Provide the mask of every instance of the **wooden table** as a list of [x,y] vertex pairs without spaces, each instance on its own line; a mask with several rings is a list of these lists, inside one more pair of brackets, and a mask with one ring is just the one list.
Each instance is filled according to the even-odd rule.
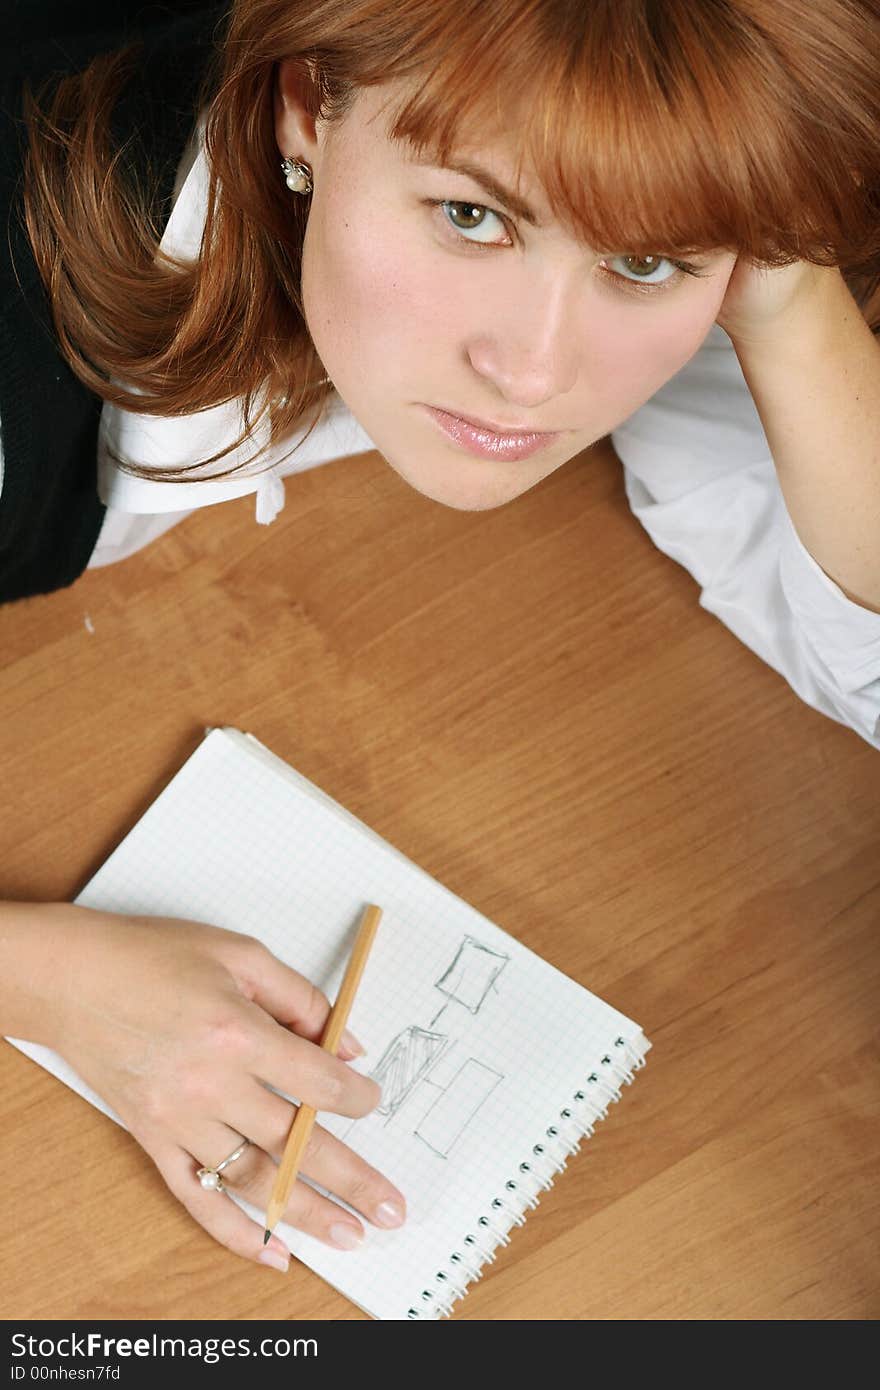
[[[416,495],[373,453],[291,479],[286,510],[269,529],[254,525],[252,498],[202,510],[129,562],[89,574],[67,591],[0,609],[2,665],[0,897],[43,900],[72,898],[198,743],[206,724],[247,728],[453,891],[643,1026],[654,1047],[637,1082],[454,1315],[466,1319],[869,1319],[880,1315],[877,997],[880,974],[880,759],[861,738],[803,705],[784,682],[698,605],[694,581],[655,549],[627,508],[619,468],[606,441],[498,512],[457,513]],[[233,1258],[191,1221],[130,1137],[5,1043],[0,1048],[0,1126],[4,1152],[0,1314],[2,1318],[360,1318],[362,1314],[302,1266],[284,1275]]]

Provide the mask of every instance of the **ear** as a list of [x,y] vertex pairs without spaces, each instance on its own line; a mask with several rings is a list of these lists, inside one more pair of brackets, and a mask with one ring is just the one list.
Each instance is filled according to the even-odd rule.
[[276,138],[279,150],[283,156],[304,159],[314,168],[318,147],[315,116],[311,114],[314,98],[314,83],[311,69],[304,59],[286,58],[278,64],[274,97]]

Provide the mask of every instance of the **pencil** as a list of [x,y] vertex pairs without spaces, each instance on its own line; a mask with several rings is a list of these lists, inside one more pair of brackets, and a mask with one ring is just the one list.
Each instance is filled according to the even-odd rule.
[[[364,910],[356,939],[336,1001],[328,1017],[320,1043],[322,1049],[336,1055],[365,965],[382,915],[382,909],[370,903]],[[263,1244],[267,1244],[275,1226],[285,1211],[317,1113],[316,1109],[306,1104],[300,1104],[291,1126],[280,1165],[275,1178],[266,1212],[266,1224]]]

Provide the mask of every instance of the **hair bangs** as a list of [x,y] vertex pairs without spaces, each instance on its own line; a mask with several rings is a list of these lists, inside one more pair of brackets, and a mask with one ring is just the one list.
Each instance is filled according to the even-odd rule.
[[[560,1],[549,26],[549,9],[527,0],[507,0],[504,5],[467,6],[457,17],[454,32],[435,31],[436,44],[427,43],[417,89],[399,108],[390,133],[443,164],[463,149],[498,148],[510,156],[513,181],[533,186],[553,216],[593,250],[641,255],[732,250],[772,266],[803,258],[833,264],[838,243],[852,235],[852,191],[829,128],[827,158],[815,143],[824,136],[798,87],[792,64],[784,62],[784,31],[776,35],[750,18],[745,6],[712,6],[632,0]],[[877,222],[866,217],[860,257],[877,255]],[[482,72],[478,54],[492,55]]]

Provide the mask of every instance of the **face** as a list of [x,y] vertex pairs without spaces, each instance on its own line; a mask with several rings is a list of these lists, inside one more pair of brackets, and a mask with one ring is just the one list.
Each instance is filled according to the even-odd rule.
[[476,165],[523,200],[541,225],[530,225],[524,207],[513,211],[471,173],[420,164],[407,146],[388,137],[395,84],[363,90],[345,119],[332,123],[310,121],[299,104],[287,65],[281,64],[276,128],[280,152],[311,164],[314,184],[304,249],[302,291],[307,324],[321,361],[340,395],[392,467],[420,493],[452,507],[467,510],[491,509],[512,500],[618,425],[682,367],[698,349],[718,313],[735,260],[731,252],[694,257],[700,278],[682,272],[659,251],[654,261],[630,256],[625,247],[601,256],[552,219],[538,183],[512,185],[515,151],[499,145],[461,147],[454,163]]

